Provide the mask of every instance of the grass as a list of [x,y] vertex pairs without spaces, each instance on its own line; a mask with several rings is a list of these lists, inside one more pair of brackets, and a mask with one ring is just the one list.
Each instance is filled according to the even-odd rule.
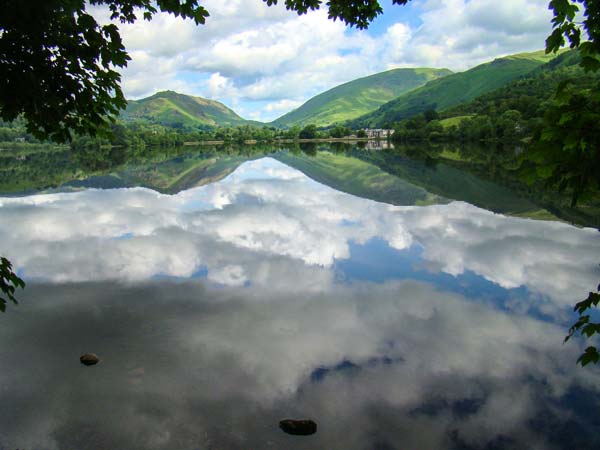
[[315,96],[298,108],[273,121],[274,125],[287,126],[314,124],[318,126],[328,126],[355,118],[372,111],[381,105],[395,98],[402,93],[423,85],[429,81],[452,73],[445,69],[395,69],[355,80],[341,85]]
[[569,51],[569,48],[564,48],[555,53],[546,54],[545,50],[540,50],[535,52],[521,53],[507,56],[507,58],[520,59],[534,59],[542,63],[546,63],[551,61],[557,56]]
[[459,126],[460,124],[463,120],[472,118],[475,115],[463,115],[461,116],[457,116],[444,119],[440,120],[440,124],[445,128],[448,128],[452,126]]

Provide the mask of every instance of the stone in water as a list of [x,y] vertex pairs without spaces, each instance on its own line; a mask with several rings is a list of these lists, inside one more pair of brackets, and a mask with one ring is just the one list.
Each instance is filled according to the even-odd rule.
[[100,361],[99,357],[95,354],[91,353],[86,353],[80,357],[80,362],[85,365],[88,366],[94,365],[98,363]]
[[317,432],[317,424],[313,421],[309,419],[297,420],[290,419],[280,420],[279,425],[280,427],[285,433],[293,435],[311,435]]

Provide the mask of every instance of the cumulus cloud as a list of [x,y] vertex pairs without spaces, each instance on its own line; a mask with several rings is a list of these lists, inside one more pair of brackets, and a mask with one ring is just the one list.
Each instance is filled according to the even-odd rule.
[[[386,8],[386,13],[397,19],[386,23],[387,30],[381,34],[345,28],[342,23],[328,20],[325,11],[314,11],[302,16],[286,10],[283,5],[268,8],[262,0],[237,0],[232,2],[209,1],[204,4],[211,14],[206,24],[201,26],[164,14],[157,14],[152,22],[141,21],[120,26],[126,47],[130,50],[133,60],[125,71],[123,84],[127,97],[138,98],[167,88],[224,101],[228,106],[237,105],[255,117],[270,120],[285,112],[284,104],[291,109],[316,94],[344,82],[394,67],[445,67],[455,70],[463,70],[498,56],[542,48],[550,29],[550,14],[545,0],[509,0],[502,2],[487,0],[415,0],[411,7]],[[99,20],[108,21],[106,11],[96,7],[92,9]],[[406,17],[396,11],[407,11]]]
[[269,113],[276,112],[276,113],[283,112],[283,113],[288,112],[300,106],[303,103],[300,101],[291,100],[287,99],[283,99],[278,101],[267,104],[264,109]]
[[404,61],[428,66],[447,67],[453,70],[462,70],[495,57],[518,52],[538,50],[543,48],[545,39],[550,31],[550,13],[544,0],[527,1],[523,0],[513,0],[498,2],[490,0],[451,0],[442,2],[434,0],[424,2],[421,16],[422,24],[414,31],[405,52],[396,56],[397,61]]

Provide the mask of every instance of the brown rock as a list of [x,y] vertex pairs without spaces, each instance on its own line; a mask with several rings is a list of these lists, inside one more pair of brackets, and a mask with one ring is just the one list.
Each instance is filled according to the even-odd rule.
[[80,362],[85,365],[88,366],[95,365],[100,361],[99,357],[95,354],[91,353],[86,353],[80,357]]
[[317,429],[317,424],[313,421],[309,419],[296,420],[290,419],[284,419],[279,422],[280,427],[285,433],[293,435],[311,435],[316,433]]

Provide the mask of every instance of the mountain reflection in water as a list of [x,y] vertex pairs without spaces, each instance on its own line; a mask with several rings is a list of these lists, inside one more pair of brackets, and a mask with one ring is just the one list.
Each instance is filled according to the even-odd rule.
[[[462,202],[435,201],[429,206],[396,206],[356,197],[327,187],[274,159],[265,158],[243,163],[222,181],[168,195],[142,188],[84,191],[0,199],[0,244],[29,285],[19,296],[21,304],[0,317],[0,448],[38,449],[317,449],[365,449],[598,448],[599,371],[575,367],[576,344],[560,345],[572,318],[569,306],[597,283],[600,240],[597,231],[562,224],[502,216]],[[278,428],[280,418],[307,416],[319,424],[318,434],[305,438],[284,435]],[[103,359],[97,367],[86,368],[79,365],[79,354],[93,351]],[[419,198],[434,198],[418,191]]]

